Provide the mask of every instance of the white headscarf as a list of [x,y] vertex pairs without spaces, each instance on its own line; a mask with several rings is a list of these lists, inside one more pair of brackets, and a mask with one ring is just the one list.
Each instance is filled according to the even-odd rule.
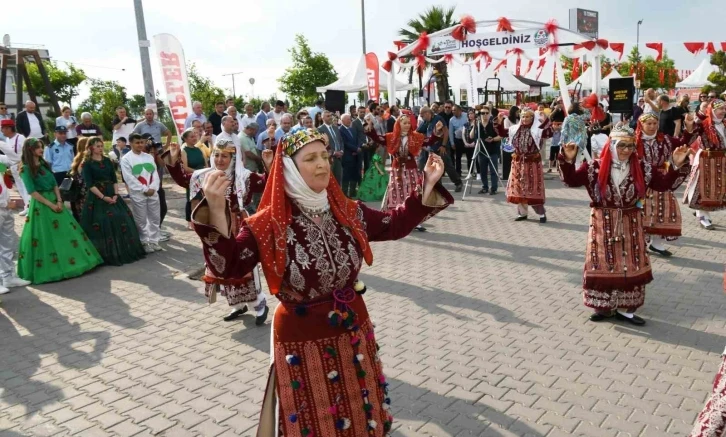
[[329,208],[327,190],[323,190],[319,193],[314,192],[306,183],[294,163],[293,159],[287,156],[283,156],[283,169],[285,184],[285,192],[288,197],[299,205],[306,212],[319,213],[326,212]]
[[624,161],[620,161],[617,152],[617,144],[621,141],[611,141],[610,146],[610,151],[612,156],[610,176],[615,186],[619,187],[620,185],[630,173],[630,159]]
[[[234,191],[237,197],[239,207],[243,209],[247,188],[247,182],[250,176],[251,172],[243,166],[236,165],[236,157],[232,157],[229,167],[224,172],[228,179],[234,179]],[[206,176],[212,171],[216,170],[214,159],[214,153],[218,153],[219,149],[215,149],[212,153],[210,161],[210,167],[194,171],[190,181],[190,189],[189,200],[193,200],[203,186]]]

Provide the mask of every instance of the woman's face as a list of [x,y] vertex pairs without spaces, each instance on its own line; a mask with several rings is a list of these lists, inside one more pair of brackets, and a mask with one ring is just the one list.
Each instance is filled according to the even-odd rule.
[[522,124],[528,125],[533,123],[534,117],[533,113],[531,112],[527,112],[522,115],[521,120]]
[[657,132],[659,125],[658,120],[654,119],[649,119],[643,123],[643,132],[647,135],[655,135]]
[[629,160],[631,156],[635,149],[635,143],[631,141],[627,142],[622,141],[617,144],[616,149],[619,161],[624,162]]
[[34,146],[33,151],[34,156],[38,157],[42,157],[44,153],[44,147],[42,143],[40,142],[39,142]]
[[474,121],[476,117],[475,112],[473,111],[469,111],[468,113],[468,117],[469,121]]
[[716,118],[721,119],[723,119],[726,114],[726,107],[721,107],[717,109],[712,110]]
[[188,133],[186,139],[186,143],[189,145],[195,145],[199,141],[199,137],[197,131],[195,130]]
[[314,192],[319,193],[326,189],[328,185],[330,177],[330,171],[329,154],[324,144],[320,141],[315,141],[306,145],[293,156],[293,160],[304,181]]
[[232,160],[232,156],[230,153],[222,151],[215,151],[214,156],[214,161],[215,167],[219,170],[226,171],[230,166]]
[[103,143],[99,141],[93,143],[90,147],[91,149],[91,153],[94,155],[98,155],[102,154],[103,150]]
[[410,118],[407,116],[403,116],[400,120],[401,129],[402,133],[407,133],[410,131],[411,125]]
[[71,114],[71,110],[69,109],[65,109],[67,110],[63,111],[63,115],[65,118],[69,118]]

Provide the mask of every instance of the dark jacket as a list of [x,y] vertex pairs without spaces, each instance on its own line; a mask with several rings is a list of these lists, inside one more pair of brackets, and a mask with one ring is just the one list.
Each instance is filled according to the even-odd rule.
[[500,140],[496,141],[486,142],[485,139],[489,137],[493,138],[498,136],[497,130],[495,129],[491,120],[491,118],[485,127],[480,121],[476,130],[475,128],[472,136],[470,128],[467,132],[469,142],[474,142],[478,140],[481,134],[482,145],[483,144],[487,152],[491,155],[495,154],[499,156],[501,144]]
[[365,130],[364,128],[365,122],[357,118],[352,122],[352,126],[351,128],[354,133],[356,139],[356,143],[359,148],[366,143],[367,138],[365,134]]
[[[427,138],[433,135],[434,130],[436,125],[438,121],[441,121],[444,126],[448,126],[440,115],[436,115],[432,116],[431,120],[428,122],[425,121],[418,127],[417,132],[424,134]],[[440,140],[434,144],[430,145],[430,150],[433,152],[438,153],[439,149],[443,144],[441,140]],[[442,138],[444,137],[449,138],[445,134]]]
[[351,164],[355,165],[359,160],[358,146],[357,143],[352,126],[349,128],[344,127],[346,126],[341,125],[339,129],[343,143],[343,156],[342,160],[344,165]]
[[[30,126],[28,118],[28,113],[24,110],[17,114],[16,119],[16,128],[18,132],[27,138],[30,134]],[[46,136],[46,127],[41,115],[40,112],[36,111],[35,114],[38,118],[40,122],[40,125],[43,136]]]

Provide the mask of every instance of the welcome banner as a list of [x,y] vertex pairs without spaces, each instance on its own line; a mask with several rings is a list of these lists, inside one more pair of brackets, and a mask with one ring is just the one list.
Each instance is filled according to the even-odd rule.
[[153,37],[153,43],[163,78],[167,101],[175,124],[178,141],[181,141],[181,134],[183,133],[185,122],[192,109],[192,104],[190,95],[190,91],[183,48],[177,38],[170,34],[158,34]]
[[473,53],[481,51],[503,51],[518,48],[523,50],[539,48],[543,48],[547,46],[549,42],[549,34],[543,29],[525,29],[512,32],[473,33],[467,35],[464,41],[455,40],[451,35],[431,37],[431,43],[426,53],[430,56],[457,53]]

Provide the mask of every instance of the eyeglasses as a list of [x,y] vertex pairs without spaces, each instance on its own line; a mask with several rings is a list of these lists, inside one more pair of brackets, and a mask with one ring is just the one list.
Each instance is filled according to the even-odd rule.
[[616,147],[617,149],[622,150],[634,150],[636,146],[634,145],[636,144],[618,144]]
[[711,99],[715,99],[718,98],[714,95],[709,95],[708,98]]
[[700,95],[699,97],[700,99],[704,99],[708,97],[705,95]]

